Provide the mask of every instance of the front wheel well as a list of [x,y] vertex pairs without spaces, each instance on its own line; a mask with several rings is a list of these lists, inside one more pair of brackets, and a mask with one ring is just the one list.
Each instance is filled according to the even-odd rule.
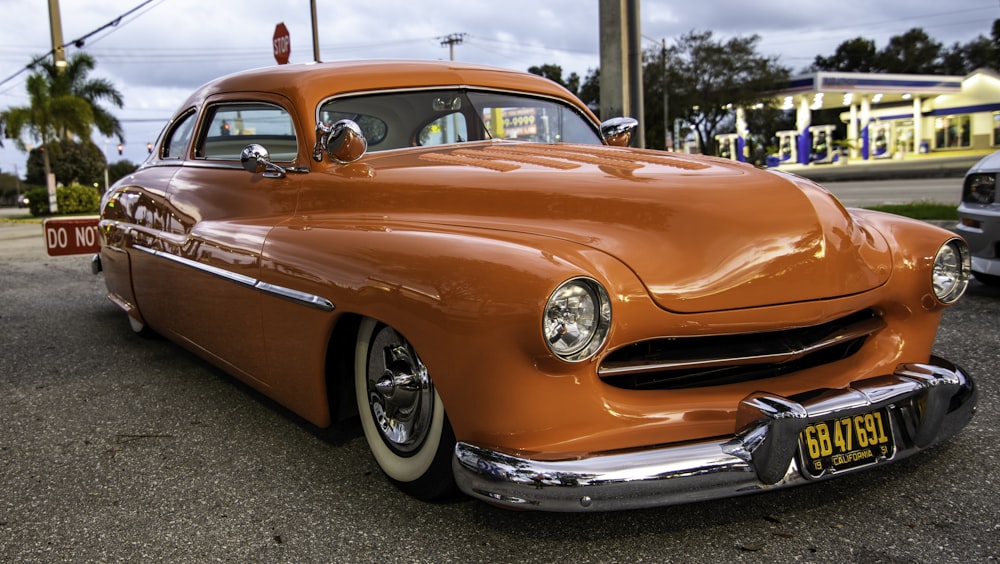
[[326,362],[326,381],[327,399],[331,414],[331,422],[344,421],[358,415],[354,386],[354,362],[355,348],[362,316],[355,314],[345,314],[338,320],[331,333],[327,349]]

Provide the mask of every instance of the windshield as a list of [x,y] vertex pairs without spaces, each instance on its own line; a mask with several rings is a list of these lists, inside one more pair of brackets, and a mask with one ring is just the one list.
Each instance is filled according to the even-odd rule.
[[345,118],[355,121],[361,128],[372,151],[497,139],[545,143],[573,143],[602,144],[595,125],[574,107],[556,100],[509,93],[448,89],[393,92],[328,100],[319,107],[318,119],[328,125]]

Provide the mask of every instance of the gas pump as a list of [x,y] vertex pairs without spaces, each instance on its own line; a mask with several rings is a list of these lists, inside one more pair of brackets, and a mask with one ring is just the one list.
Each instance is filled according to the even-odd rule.
[[891,124],[884,122],[876,122],[869,127],[872,134],[872,145],[871,158],[875,159],[892,158],[892,135]]
[[797,163],[796,139],[798,132],[795,130],[783,130],[776,133],[779,143],[778,158],[779,164],[783,164],[787,163],[792,164]]
[[716,136],[716,139],[719,146],[718,156],[733,160],[738,160],[738,148],[737,144],[738,134],[734,133],[729,134],[721,134]]
[[833,125],[820,125],[809,128],[812,135],[812,145],[811,162],[814,164],[825,164],[835,162],[839,159],[839,154],[832,145],[832,140],[833,132],[837,127]]

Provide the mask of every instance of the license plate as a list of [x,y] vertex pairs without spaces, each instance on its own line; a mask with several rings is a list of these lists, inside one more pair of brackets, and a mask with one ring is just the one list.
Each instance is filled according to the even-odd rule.
[[817,478],[825,474],[846,471],[874,464],[893,457],[895,449],[890,421],[887,411],[883,410],[812,423],[801,432],[799,439],[799,450],[802,470],[808,477]]

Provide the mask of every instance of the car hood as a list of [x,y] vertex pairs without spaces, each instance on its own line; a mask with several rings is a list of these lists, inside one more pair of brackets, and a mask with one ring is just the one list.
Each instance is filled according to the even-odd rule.
[[983,172],[993,172],[1000,171],[1000,151],[997,151],[986,156],[981,159],[974,165],[970,169],[967,174]]
[[865,292],[887,282],[892,257],[885,239],[871,228],[857,222],[834,197],[814,183],[795,176],[761,170],[728,160],[633,149],[593,146],[496,143],[422,151],[397,151],[371,155],[353,171],[375,185],[365,192],[374,213],[402,220],[528,233],[568,240],[597,249],[617,258],[637,274],[655,301],[666,310],[688,313],[756,307],[833,298]]

